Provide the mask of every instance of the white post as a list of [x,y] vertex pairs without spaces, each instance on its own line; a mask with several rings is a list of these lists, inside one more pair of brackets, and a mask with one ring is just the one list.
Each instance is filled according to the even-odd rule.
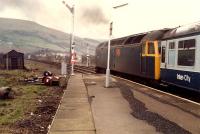
[[66,76],[67,74],[67,67],[66,60],[65,60],[61,62],[61,75],[62,75]]
[[107,89],[110,85],[110,48],[112,33],[112,28],[113,22],[111,22],[110,25],[110,31],[108,43],[108,50],[107,63],[106,76],[106,81],[105,86]]
[[87,59],[87,64],[86,62],[88,68],[89,66],[89,45],[87,43],[87,53],[86,57]]
[[70,50],[71,60],[70,58],[71,62],[70,60],[71,64],[71,75],[74,75],[74,60],[76,60],[72,58],[76,58],[74,56],[75,52],[74,49],[75,45],[74,40],[74,24],[75,18],[74,20],[75,12],[75,7],[74,3],[72,7],[71,8],[68,4],[67,5],[65,1],[63,1],[63,4],[68,8],[72,15],[72,26],[71,37]]
[[[108,51],[107,62],[106,77],[105,87],[108,88],[110,85],[110,79],[111,81],[110,76],[110,47],[112,36],[113,23],[111,20],[110,25],[110,31],[108,43]],[[126,4],[122,4],[114,7],[112,8],[115,9],[128,5],[128,3],[124,3]],[[111,15],[112,17],[112,12]]]
[[75,75],[74,72],[74,61],[72,61],[73,60],[75,59],[72,59],[72,55],[75,54],[75,48],[74,50],[75,45],[74,40],[74,21],[75,11],[75,7],[73,4],[72,9],[72,32],[71,45],[71,53],[72,51],[71,55],[72,66],[71,67],[71,75]]

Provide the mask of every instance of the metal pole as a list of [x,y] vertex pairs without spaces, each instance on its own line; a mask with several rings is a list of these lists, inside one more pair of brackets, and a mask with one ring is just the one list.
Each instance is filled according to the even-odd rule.
[[87,63],[86,63],[88,68],[89,64],[89,45],[87,43],[87,56],[86,54],[87,59]]
[[75,50],[74,49],[75,45],[74,40],[74,17],[75,13],[73,12],[75,12],[74,8],[75,8],[74,4],[72,7],[72,33],[71,44],[71,60],[72,62],[71,71],[71,75],[74,75],[74,61],[72,61],[73,60],[75,59],[73,59],[72,58],[74,58]]
[[[72,45],[71,47],[72,42],[71,44],[72,40],[72,33],[70,33],[70,40],[69,53],[68,61],[68,65],[71,65],[71,55],[72,57],[71,52],[72,54],[71,49]],[[69,68],[68,70],[68,74],[70,74],[71,73]]]
[[111,22],[110,25],[110,31],[108,43],[108,50],[107,63],[106,76],[106,81],[105,86],[107,89],[110,85],[110,48],[112,33],[112,28],[113,22]]
[[[108,51],[107,62],[106,77],[105,87],[108,88],[110,85],[110,47],[112,36],[113,23],[111,20],[110,25],[110,31],[108,43]],[[124,3],[126,4],[122,4],[114,7],[112,8],[115,9],[128,5],[128,3]],[[111,14],[112,16],[112,13]]]
[[75,45],[74,40],[74,22],[75,18],[74,20],[75,12],[74,14],[75,10],[75,6],[74,3],[72,7],[71,7],[64,1],[61,2],[68,8],[72,15],[72,30],[70,36],[70,61],[68,62],[71,62],[71,75],[74,75],[74,64],[75,60],[74,62],[75,58],[74,60],[75,56],[75,52],[74,49]]

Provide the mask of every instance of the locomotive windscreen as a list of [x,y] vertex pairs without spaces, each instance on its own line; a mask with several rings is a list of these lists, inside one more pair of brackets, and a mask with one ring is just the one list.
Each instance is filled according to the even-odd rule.
[[146,34],[143,34],[134,36],[128,38],[124,44],[126,45],[127,44],[131,44],[140,43],[143,38]]

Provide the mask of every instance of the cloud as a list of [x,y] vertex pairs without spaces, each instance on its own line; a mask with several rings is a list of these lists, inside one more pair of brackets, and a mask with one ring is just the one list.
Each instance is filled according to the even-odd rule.
[[2,11],[6,10],[10,8],[14,9],[19,10],[22,12],[28,17],[34,19],[32,18],[36,17],[37,12],[41,9],[41,2],[40,4],[39,0],[0,0],[1,1],[0,4],[1,2],[0,7],[0,11]]
[[107,24],[109,21],[101,8],[102,7],[96,6],[94,6],[90,7],[92,6],[88,7],[86,6],[82,8],[82,11],[80,17],[81,15],[81,20],[86,23],[95,24],[93,25],[100,24]]
[[29,0],[1,0],[0,9],[2,9],[6,7],[18,7],[24,9],[24,8],[26,9],[30,8],[28,9],[33,9],[37,7],[39,4],[38,0],[31,1]]

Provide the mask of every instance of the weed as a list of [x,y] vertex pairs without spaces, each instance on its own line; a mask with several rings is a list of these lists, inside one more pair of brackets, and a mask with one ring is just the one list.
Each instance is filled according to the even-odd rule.
[[12,71],[0,70],[0,75],[5,76],[0,78],[0,86],[9,86],[13,87],[14,91],[16,94],[15,99],[5,100],[0,100],[0,125],[8,125],[22,118],[32,111],[34,111],[36,107],[37,99],[39,95],[48,90],[49,89],[45,86],[39,85],[26,85],[22,83],[19,82],[20,79],[25,78],[26,78],[32,75],[32,73],[30,72],[26,72],[22,70],[16,70]]

